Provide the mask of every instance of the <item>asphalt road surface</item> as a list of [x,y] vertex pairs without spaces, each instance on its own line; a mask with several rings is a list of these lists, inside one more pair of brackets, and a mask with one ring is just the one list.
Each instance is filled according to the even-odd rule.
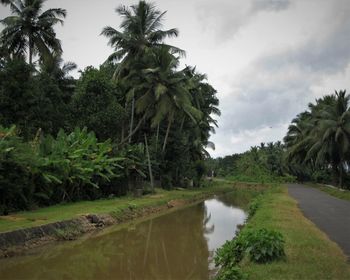
[[299,204],[299,206],[305,216],[315,224],[328,235],[328,237],[339,245],[347,256],[350,258],[350,201],[339,199],[314,188],[298,184],[287,184],[289,193]]

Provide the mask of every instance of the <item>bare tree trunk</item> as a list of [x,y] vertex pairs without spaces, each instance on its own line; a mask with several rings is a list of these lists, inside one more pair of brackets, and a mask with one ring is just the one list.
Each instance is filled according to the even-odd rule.
[[152,193],[154,192],[154,183],[152,169],[151,163],[149,150],[148,145],[146,134],[144,134],[145,143],[146,149],[147,158],[148,162],[148,167],[149,171],[150,181],[151,185]]
[[129,143],[131,143],[132,133],[134,118],[134,113],[135,101],[135,97],[133,92],[132,101],[131,116],[130,126],[129,137]]
[[168,127],[167,128],[165,137],[163,145],[162,152],[164,153],[166,146],[170,130],[170,129],[172,122],[172,118],[170,118],[168,123]]
[[32,66],[32,54],[33,56],[32,50],[33,46],[32,45],[32,41],[30,37],[29,39],[29,65]]
[[[125,122],[126,124],[125,120],[123,120],[122,125],[121,137],[121,141],[124,139],[125,135]],[[126,112],[127,108],[127,103],[126,102],[124,107]]]
[[122,139],[122,142],[121,140],[120,145],[124,143],[132,136],[137,132],[141,125],[144,121],[146,117],[146,115],[144,115],[140,120],[134,129],[126,138]]
[[339,181],[339,173],[337,164],[333,163],[332,165],[333,181],[334,186],[337,186]]
[[180,129],[181,133],[184,125],[185,117],[185,116],[182,118]]
[[342,189],[343,187],[343,164],[340,164],[339,167],[339,184]]
[[160,124],[159,122],[157,126],[156,139],[156,146],[155,149],[157,153],[158,150],[158,146],[159,134]]

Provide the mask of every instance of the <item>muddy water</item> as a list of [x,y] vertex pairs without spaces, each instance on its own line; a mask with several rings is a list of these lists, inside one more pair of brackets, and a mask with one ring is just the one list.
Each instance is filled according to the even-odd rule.
[[238,225],[244,222],[246,215],[244,211],[234,206],[229,194],[223,197],[210,199],[198,204],[135,224],[131,224],[124,228],[117,228],[96,236],[83,240],[47,247],[30,255],[8,259],[0,260],[0,279],[138,279],[209,279],[213,272],[214,265],[212,258],[215,250],[227,240],[233,237]]

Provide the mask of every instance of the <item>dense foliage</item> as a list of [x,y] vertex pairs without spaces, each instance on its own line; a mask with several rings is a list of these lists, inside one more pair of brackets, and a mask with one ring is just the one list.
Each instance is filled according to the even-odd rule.
[[329,182],[344,187],[349,168],[350,152],[350,118],[349,97],[344,90],[335,93],[316,100],[314,104],[310,103],[307,111],[300,113],[292,122],[288,129],[288,133],[284,139],[287,149],[287,160],[291,162],[291,166],[298,175],[302,178],[311,178],[318,181]]
[[245,256],[249,257],[250,261],[258,263],[266,263],[283,259],[285,256],[284,246],[285,242],[284,238],[281,233],[273,230],[268,230],[264,228],[256,230],[252,230],[248,228],[244,228],[234,239],[228,241],[216,251],[214,259],[216,266],[220,266],[220,268],[217,279],[244,279],[245,275],[239,270],[239,264]]
[[111,195],[120,195],[146,185],[167,188],[200,186],[206,171],[204,160],[208,155],[205,148],[215,146],[207,140],[217,124],[213,116],[220,114],[215,90],[206,80],[206,76],[190,66],[179,70],[180,60],[185,51],[165,43],[166,38],[178,36],[178,29],[162,30],[164,14],[152,4],[142,1],[130,7],[120,6],[116,10],[122,20],[118,29],[109,26],[102,29],[101,35],[107,37],[109,45],[113,47],[113,52],[99,68],[89,67],[82,71],[78,80],[69,76],[69,72],[76,69],[76,64],[62,61],[62,46],[53,28],[58,23],[62,24],[67,12],[63,8],[43,10],[45,0],[1,1],[10,8],[12,15],[0,21],[5,26],[0,35],[0,111],[1,139],[0,171],[1,211],[5,212],[82,199],[94,199]]
[[1,153],[0,164],[0,190],[2,211],[6,212],[17,209],[25,209],[31,207],[81,199],[93,199],[112,194],[118,194],[118,191],[104,187],[112,182],[116,183],[125,176],[124,170],[126,159],[113,154],[111,141],[99,142],[93,133],[78,129],[68,134],[61,130],[55,138],[50,135],[44,136],[39,135],[30,142],[25,142],[19,137],[14,125],[10,129],[0,128],[0,149]]
[[289,182],[294,180],[293,173],[290,173],[288,164],[285,160],[285,152],[284,145],[280,142],[272,143],[263,143],[259,146],[252,147],[249,151],[242,153],[215,159],[208,159],[207,161],[208,169],[213,170],[216,175],[226,177],[233,180],[240,181],[264,183],[269,182]]

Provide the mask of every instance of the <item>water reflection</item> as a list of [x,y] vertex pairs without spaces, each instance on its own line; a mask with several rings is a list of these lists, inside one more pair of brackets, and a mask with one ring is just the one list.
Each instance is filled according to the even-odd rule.
[[246,216],[242,210],[234,207],[226,200],[222,198],[215,198],[181,210],[152,219],[123,229],[87,239],[83,242],[72,242],[50,248],[34,255],[9,259],[0,261],[0,279],[208,279],[213,266],[212,261],[213,252],[227,240],[233,237],[238,224],[242,224]]

